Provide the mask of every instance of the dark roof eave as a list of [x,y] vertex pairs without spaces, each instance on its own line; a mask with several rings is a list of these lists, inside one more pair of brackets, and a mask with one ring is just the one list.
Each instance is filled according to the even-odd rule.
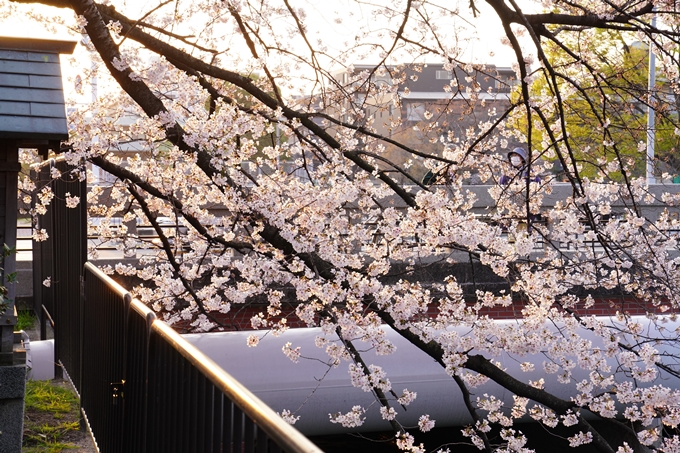
[[20,142],[25,142],[29,143],[33,141],[66,141],[69,137],[68,133],[50,133],[28,132],[14,132],[0,131],[0,139],[8,139]]
[[71,54],[74,50],[77,42],[73,41],[51,40],[43,39],[23,38],[15,37],[0,36],[0,49],[5,50],[54,53],[63,54]]

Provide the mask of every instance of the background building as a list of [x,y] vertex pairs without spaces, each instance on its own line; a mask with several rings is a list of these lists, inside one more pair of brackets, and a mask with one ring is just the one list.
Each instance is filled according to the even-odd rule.
[[[337,75],[337,81],[351,96],[353,105],[345,108],[345,112],[353,113],[351,109],[363,109],[363,125],[372,127],[374,131],[420,153],[441,156],[446,144],[464,144],[468,137],[479,136],[484,124],[495,119],[510,107],[511,91],[518,81],[512,68],[476,65],[467,67],[438,64],[421,64],[402,66],[388,66],[377,68],[373,65],[356,65],[351,72],[345,72]],[[413,177],[420,178],[427,172],[422,159],[414,159],[412,154],[393,144],[385,143],[383,156],[396,164],[401,165],[412,159],[410,170]],[[492,143],[478,147],[479,152],[503,152],[522,143],[507,137],[502,143],[497,136],[500,132],[494,132],[485,143]],[[369,79],[364,78],[369,73]]]

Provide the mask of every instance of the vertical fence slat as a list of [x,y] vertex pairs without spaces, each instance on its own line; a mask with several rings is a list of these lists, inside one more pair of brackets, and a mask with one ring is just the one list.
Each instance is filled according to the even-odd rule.
[[255,425],[252,419],[244,415],[244,419],[243,423],[244,429],[243,450],[247,453],[254,453],[255,449],[254,448],[255,436],[254,438],[255,430]]
[[206,378],[196,370],[197,386],[196,384],[195,413],[194,424],[197,436],[196,440],[195,451],[202,453],[206,452],[206,440],[210,438],[210,425],[207,421],[208,416],[212,413],[206,403]]
[[195,434],[193,433],[189,434],[189,430],[192,428],[190,423],[188,423],[192,404],[192,370],[188,363],[180,357],[177,359],[181,362],[182,368],[182,379],[180,387],[180,395],[181,406],[179,412],[176,414],[177,420],[183,419],[181,424],[184,428],[182,430],[183,452],[193,453],[191,448],[190,439]]
[[212,428],[211,447],[209,451],[213,453],[220,453],[222,450],[221,446],[222,432],[222,393],[217,390],[214,385],[211,384],[212,393],[211,397],[212,403],[212,421],[211,419]]
[[268,437],[264,431],[255,427],[256,431],[256,453],[267,453],[268,445],[269,441]]
[[[150,332],[149,347],[148,385],[147,422],[146,451],[149,453],[161,452],[165,447],[164,440],[167,439],[156,435],[160,430],[160,426],[159,417],[166,409],[159,397],[166,389],[161,387],[161,382],[167,385],[168,379],[163,380],[158,378],[158,374],[163,374],[160,365],[160,359],[161,355],[158,337],[152,332]],[[152,441],[158,437],[157,441]]]
[[243,452],[244,427],[243,414],[242,410],[238,406],[234,405],[233,408],[233,439],[232,444],[234,453],[239,453]]
[[234,413],[233,409],[234,407],[233,402],[223,395],[222,397],[223,427],[222,441],[223,451],[226,453],[231,453],[232,451],[231,445],[233,444],[234,422]]

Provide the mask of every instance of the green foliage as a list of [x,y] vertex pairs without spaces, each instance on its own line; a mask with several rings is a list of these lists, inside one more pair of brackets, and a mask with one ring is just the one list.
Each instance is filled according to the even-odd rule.
[[3,256],[6,257],[11,255],[12,254],[16,253],[16,246],[12,247],[10,247],[6,244],[3,244]]
[[[615,180],[620,180],[623,168],[631,176],[637,177],[645,174],[646,159],[648,84],[648,47],[638,42],[631,43],[635,37],[616,31],[597,30],[579,36],[577,45],[590,47],[596,56],[587,62],[592,71],[561,49],[554,46],[546,46],[546,52],[558,74],[557,83],[560,92],[572,94],[563,97],[561,106],[568,139],[576,161],[582,168],[581,175],[591,177],[605,173]],[[653,103],[656,113],[656,134],[655,155],[657,160],[665,162],[671,167],[665,169],[677,174],[676,162],[672,157],[679,147],[678,138],[674,133],[673,121],[677,121],[677,115],[659,96]],[[545,97],[553,95],[555,88],[547,77],[539,80],[533,87],[535,93]],[[657,80],[656,90],[662,92],[667,81]],[[547,138],[536,132],[532,137],[539,143]],[[617,171],[605,170],[607,163],[616,163]],[[559,117],[557,111],[551,120],[557,123]],[[575,84],[580,87],[577,91],[569,88]]]
[[[6,287],[2,283],[0,280],[0,314],[4,313],[9,306],[12,301],[6,298],[8,291]],[[10,247],[6,244],[3,244],[2,253],[3,261],[5,256],[7,257],[16,252],[16,247]],[[12,272],[6,276],[8,283],[16,283],[16,272]],[[4,269],[0,266],[0,276],[4,273]]]
[[58,453],[63,451],[77,448],[74,444],[62,442],[59,440],[66,432],[78,430],[78,422],[71,422],[69,423],[63,423],[56,426],[46,424],[39,427],[34,427],[32,432],[28,433],[25,443],[35,443],[34,446],[24,448],[21,450],[25,453],[31,452],[32,453]]
[[42,411],[61,413],[66,413],[75,409],[77,410],[78,400],[72,391],[68,388],[52,384],[50,381],[27,381],[25,404],[27,409],[32,408]]
[[78,448],[73,444],[67,441],[68,435],[79,430],[79,402],[73,391],[67,387],[51,381],[27,381],[25,400],[26,416],[24,425],[23,452],[41,452],[58,453],[66,450]]
[[[4,313],[5,311],[9,306],[10,300],[6,298],[8,292],[7,288],[3,285],[0,285],[0,314]],[[4,268],[0,268],[0,276],[1,274]]]
[[26,330],[32,329],[35,325],[37,320],[36,316],[32,310],[18,310],[17,324],[13,327],[15,331]]

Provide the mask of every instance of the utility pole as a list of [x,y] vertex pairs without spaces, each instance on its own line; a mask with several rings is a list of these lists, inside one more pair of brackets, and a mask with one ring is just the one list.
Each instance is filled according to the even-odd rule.
[[[655,83],[655,55],[653,51],[653,41],[650,32],[649,53],[648,82],[648,99],[647,134],[646,172],[647,185],[655,184],[656,182],[654,175],[655,139],[655,111],[653,106]],[[656,29],[656,15],[653,13],[651,24],[652,28]]]

